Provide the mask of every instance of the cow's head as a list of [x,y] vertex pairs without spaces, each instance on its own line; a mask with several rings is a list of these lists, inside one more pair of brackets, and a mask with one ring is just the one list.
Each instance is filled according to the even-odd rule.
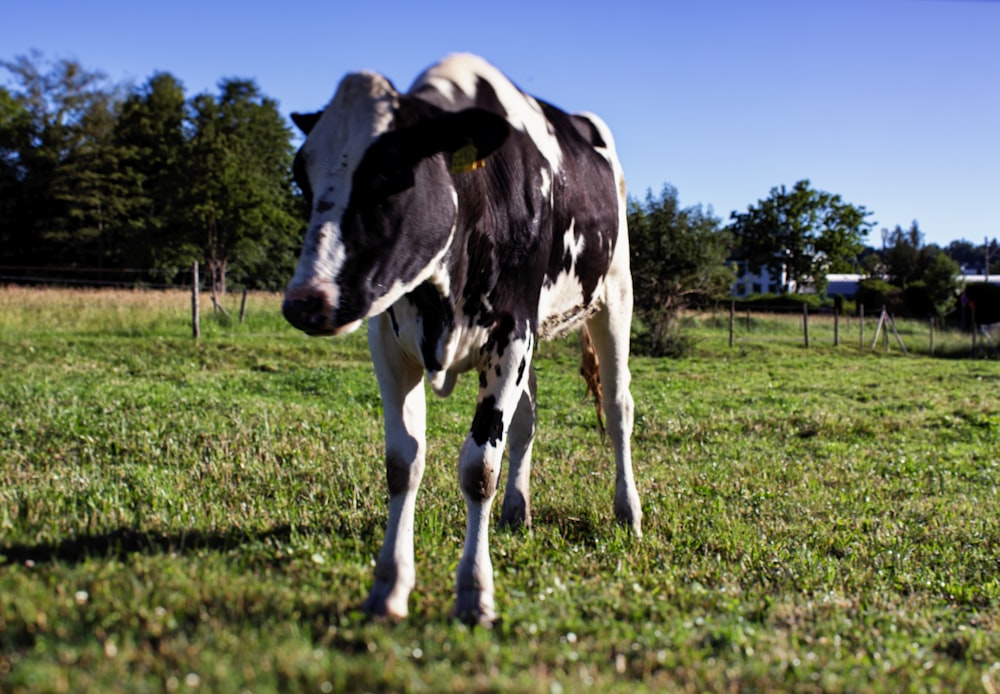
[[291,116],[307,137],[295,159],[295,178],[310,207],[310,222],[295,274],[286,291],[282,312],[291,324],[312,335],[335,334],[355,330],[363,319],[381,312],[433,274],[450,245],[457,218],[457,197],[453,176],[474,175],[454,163],[471,152],[480,160],[503,144],[509,130],[505,119],[477,108],[453,113],[398,93],[386,78],[369,72],[345,76],[330,104],[321,113]]

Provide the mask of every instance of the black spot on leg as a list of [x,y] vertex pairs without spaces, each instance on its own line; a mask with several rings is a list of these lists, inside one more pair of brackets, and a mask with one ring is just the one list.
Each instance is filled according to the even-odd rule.
[[387,485],[390,496],[395,496],[406,491],[409,486],[411,471],[412,466],[408,464],[397,454],[390,452],[386,456],[386,465]]
[[495,446],[503,437],[503,412],[496,408],[496,397],[490,394],[477,407],[470,432],[476,444],[482,446],[488,443]]
[[521,384],[526,366],[526,357],[522,357],[518,369],[515,385],[519,386]]
[[479,387],[484,390],[487,386],[487,377],[485,371],[479,371]]
[[488,474],[489,468],[484,464],[471,466],[462,471],[460,481],[461,488],[469,496],[481,501],[485,501],[493,497],[496,491],[496,487],[493,483],[492,477]]
[[502,375],[502,370],[501,365],[497,364],[494,370],[497,377],[500,378]]
[[329,201],[321,200],[317,203],[316,210],[319,213],[324,213],[335,207],[335,203]]

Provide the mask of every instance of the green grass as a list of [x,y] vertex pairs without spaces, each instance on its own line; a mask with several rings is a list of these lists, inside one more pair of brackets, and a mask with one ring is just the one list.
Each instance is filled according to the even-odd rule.
[[418,586],[403,624],[371,623],[357,609],[366,594],[386,519],[380,405],[363,333],[336,340],[307,340],[282,322],[275,296],[252,296],[246,323],[204,316],[202,340],[190,339],[189,299],[182,294],[3,290],[0,298],[0,691],[527,691],[755,690],[842,691],[996,691],[1000,677],[1000,363],[978,359],[933,359],[819,344],[807,351],[793,342],[743,342],[729,350],[727,318],[690,318],[696,354],[680,361],[632,360],[637,411],[634,452],[646,536],[637,542],[612,522],[613,466],[583,394],[574,340],[542,345],[538,361],[540,403],[531,533],[494,533],[492,546],[501,621],[493,630],[471,629],[448,620],[464,528],[464,503],[456,481],[457,452],[471,419],[476,379],[464,378],[450,400],[429,399],[428,467],[417,505]]

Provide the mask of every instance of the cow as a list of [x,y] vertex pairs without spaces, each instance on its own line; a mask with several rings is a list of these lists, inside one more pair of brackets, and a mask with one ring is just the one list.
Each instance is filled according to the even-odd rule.
[[470,54],[451,55],[424,71],[405,94],[378,72],[346,74],[323,111],[291,116],[306,137],[294,160],[294,176],[309,208],[310,218],[296,271],[288,284],[281,310],[290,324],[310,335],[337,335],[355,330],[368,318],[368,342],[384,410],[385,462],[389,499],[387,528],[364,609],[371,615],[404,619],[416,578],[413,546],[415,497],[425,468],[425,377],[436,396],[449,396],[460,372],[477,371],[479,391],[470,427],[459,452],[458,477],[467,507],[466,537],[456,579],[454,618],[472,624],[490,624],[496,619],[492,565],[488,547],[490,512],[498,488],[503,450],[508,447],[510,468],[501,513],[500,526],[529,526],[531,521],[529,480],[536,411],[536,379],[532,359],[537,342],[583,327],[597,359],[606,424],[616,463],[614,511],[619,522],[641,537],[641,509],[633,475],[630,446],[634,411],[628,363],[632,299],[624,179],[608,126],[593,114],[572,115],[524,93],[490,63]]

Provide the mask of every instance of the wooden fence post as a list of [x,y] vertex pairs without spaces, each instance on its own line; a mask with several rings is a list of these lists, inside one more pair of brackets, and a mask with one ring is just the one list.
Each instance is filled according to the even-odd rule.
[[734,345],[734,333],[735,311],[735,301],[732,301],[730,306],[729,325],[729,346],[731,349]]
[[859,348],[863,350],[864,348],[864,304],[859,304]]
[[199,269],[198,262],[194,262],[192,270],[192,326],[193,338],[198,339],[200,336],[200,311],[199,288],[200,281],[199,278]]
[[239,322],[241,325],[244,321],[246,309],[247,294],[247,290],[248,289],[244,288],[242,294],[239,316]]
[[807,302],[802,304],[803,314],[804,345],[808,349],[810,345],[809,337],[808,320],[808,306]]
[[839,346],[839,312],[835,307],[834,314],[834,346]]
[[975,317],[975,308],[973,305],[970,310],[971,318],[972,348],[971,357],[974,358],[975,356],[977,344],[977,325]]
[[931,316],[930,321],[929,329],[930,327],[929,336],[929,354],[932,358],[934,355],[934,340],[935,318]]
[[[888,325],[883,325],[884,331],[884,350],[888,353],[890,346],[888,330]],[[883,304],[882,309],[882,316],[879,321],[885,321],[889,316],[886,305]]]

